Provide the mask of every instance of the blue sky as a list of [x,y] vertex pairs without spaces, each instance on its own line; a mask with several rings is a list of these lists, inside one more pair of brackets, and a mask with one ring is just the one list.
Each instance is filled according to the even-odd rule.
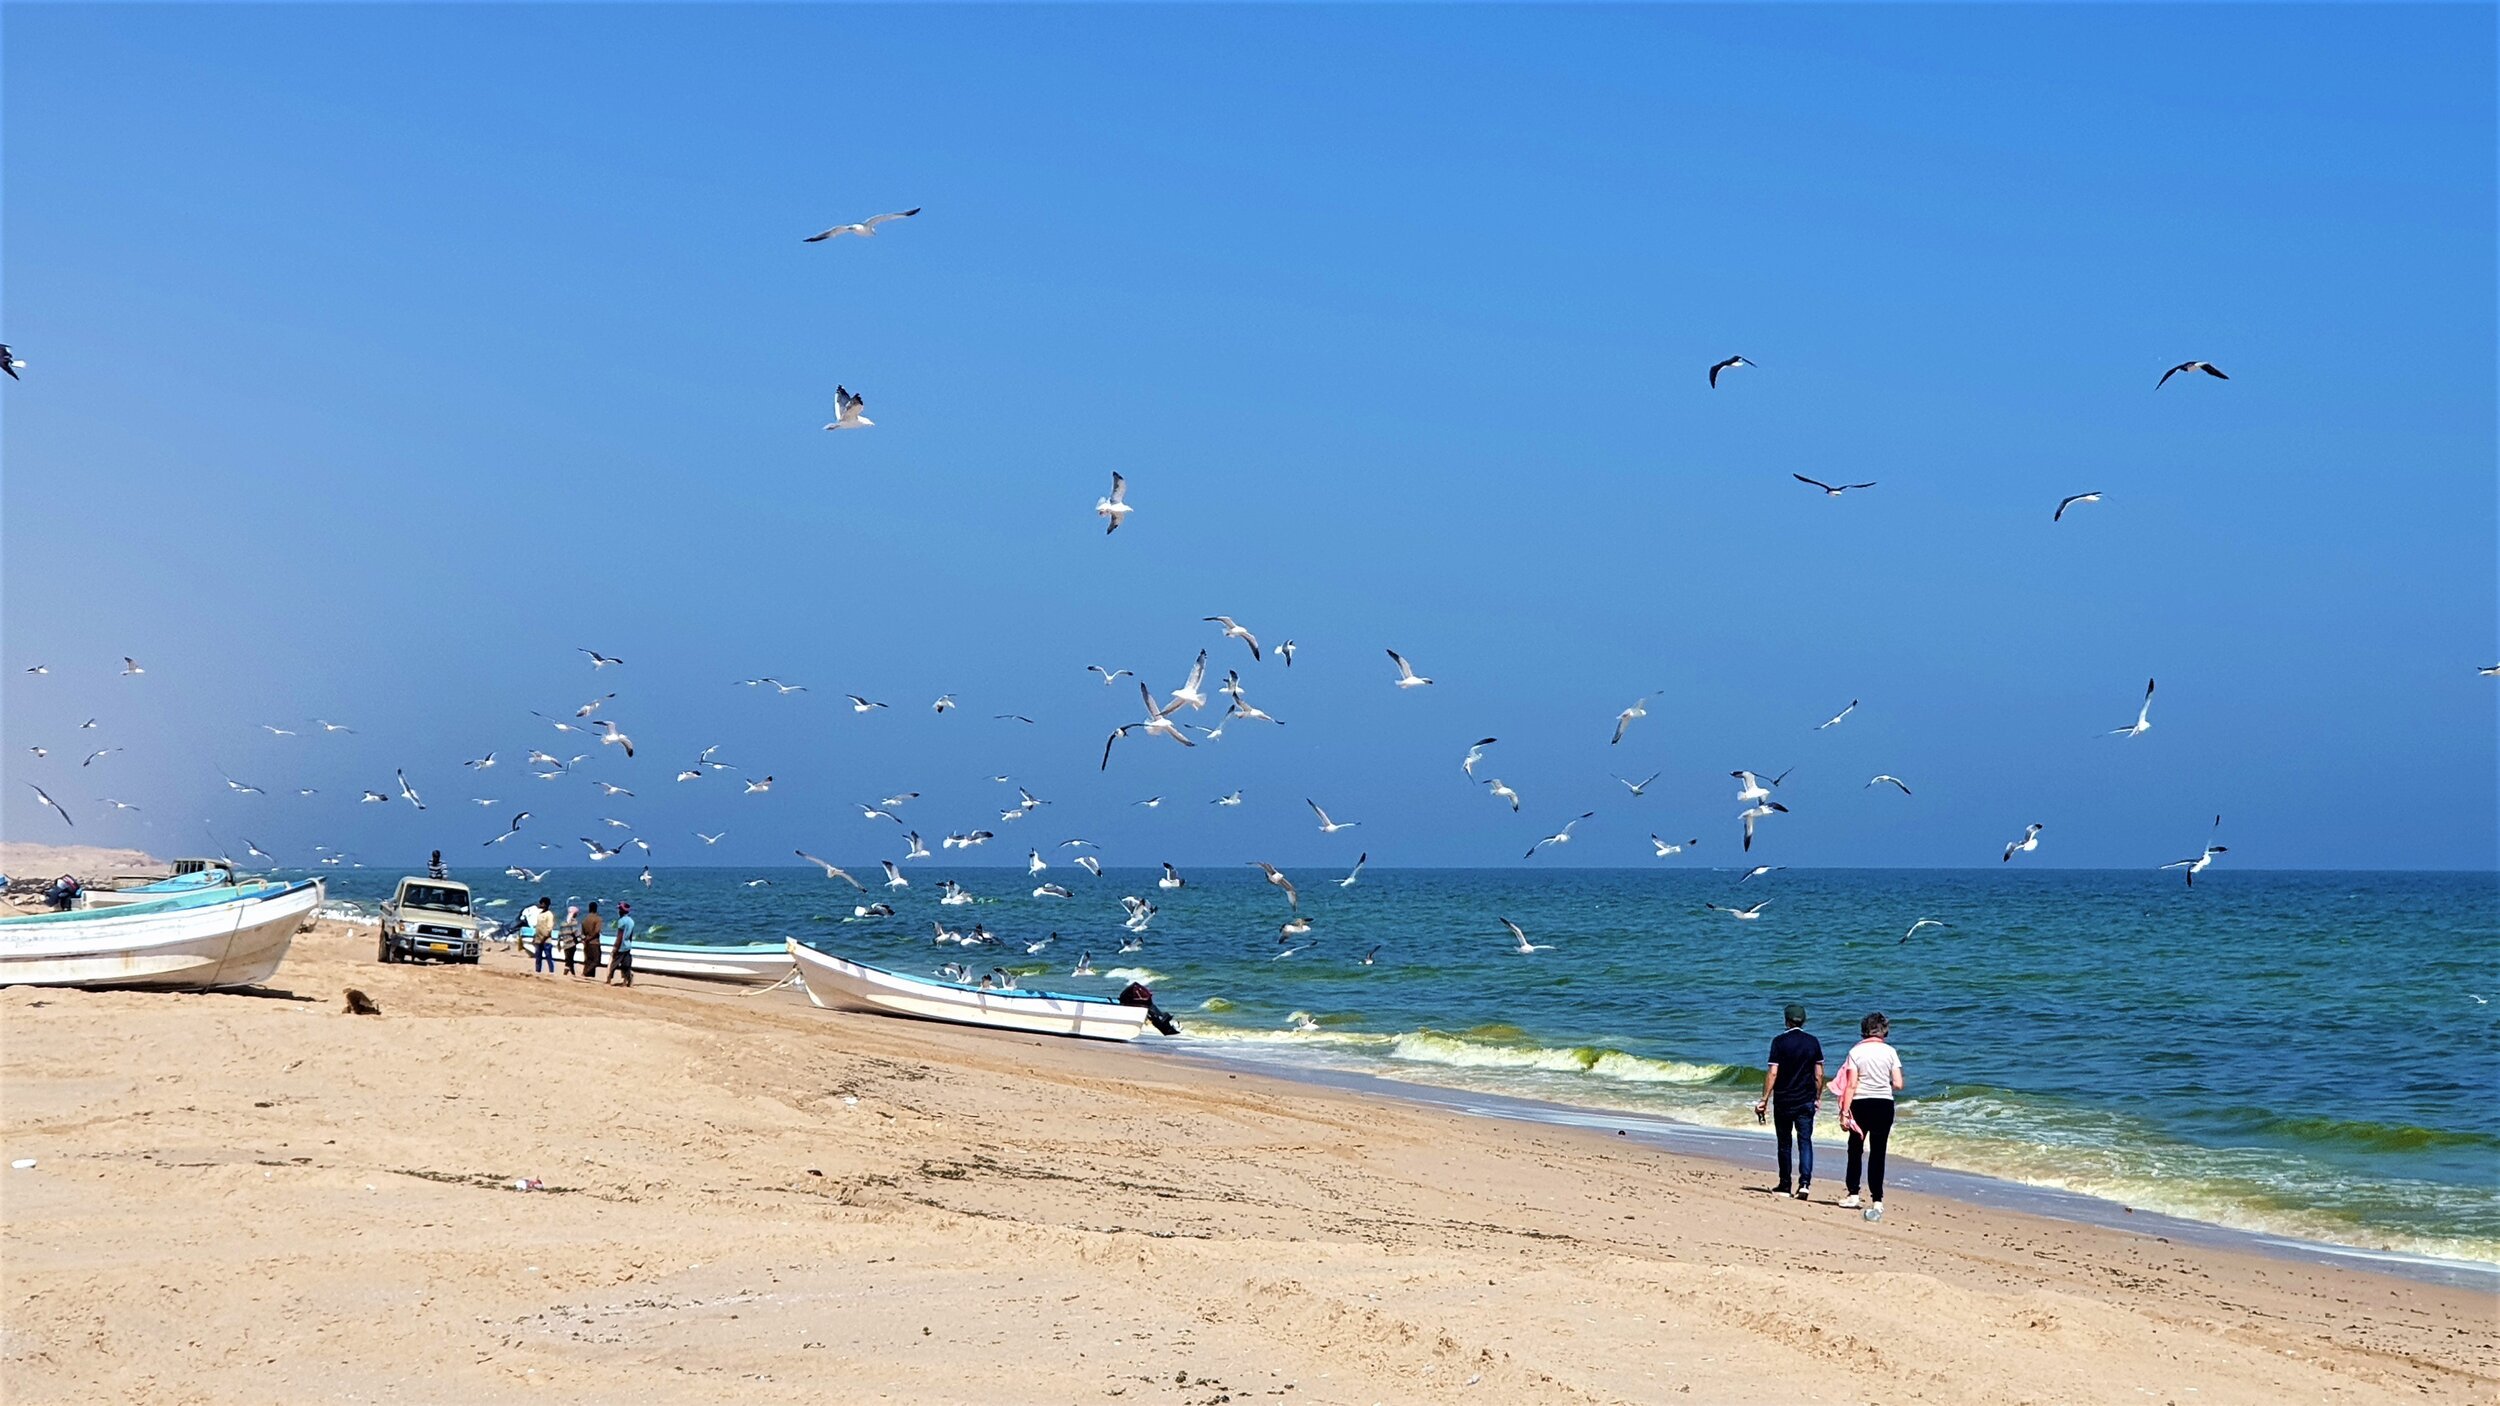
[[[2040,865],[2144,866],[2195,852],[2216,812],[2246,867],[2492,866],[2500,651],[2494,426],[2494,17],[2488,8],[983,9],[15,7],[5,19],[5,315],[27,379],[0,389],[6,835],[196,850],[204,821],[300,862],[324,842],[383,865],[473,847],[519,806],[568,859],[605,814],[629,820],[667,864],[895,854],[851,804],[911,788],[920,830],[1000,829],[987,859],[1082,833],[1113,861],[1505,864],[1576,813],[1599,812],[1551,862],[1649,864],[1653,830],[1736,862],[1733,768],[1796,769],[1755,857],[1795,865],[1988,865],[2028,821],[2047,824]],[[1102,735],[1138,709],[1082,667],[1133,667],[1165,692],[1205,645],[1285,727],[1237,723],[1196,751],[1133,739],[1097,774]],[[607,691],[643,755],[542,784],[520,766],[556,714]],[[1458,774],[1465,744],[1482,735],[1526,808],[1514,817]],[[1214,636],[1217,611],[1302,648],[1290,673]],[[799,242],[823,225],[917,204],[927,213],[873,241]],[[776,788],[668,779],[707,744]],[[1053,801],[1038,820],[995,826],[1002,772]],[[875,430],[824,435],[836,381],[867,395]],[[1118,468],[1137,514],[1109,541],[1089,511]],[[432,809],[353,804],[403,766]],[[2162,680],[2150,736],[2112,741],[2150,675]],[[2232,375],[2153,386],[2162,368],[2193,357]],[[1397,693],[1384,646],[1440,681]],[[731,684],[767,672],[811,687],[786,699]],[[1789,474],[1880,484],[1826,501]],[[1709,391],[1703,368],[1737,352],[1760,363]],[[1613,715],[1647,693],[1650,716],[1609,748]],[[1306,795],[1363,828],[1319,836]],[[34,803],[31,781],[71,807],[75,836]],[[628,659],[594,678],[576,645]],[[2060,496],[2108,494],[2051,525]],[[1609,777],[1665,776],[1636,801]]]

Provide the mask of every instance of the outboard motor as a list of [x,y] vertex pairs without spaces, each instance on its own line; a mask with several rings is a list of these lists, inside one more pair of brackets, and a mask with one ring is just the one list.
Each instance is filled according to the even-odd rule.
[[1152,989],[1140,983],[1132,982],[1119,993],[1117,999],[1120,1004],[1135,1007],[1142,1006],[1147,1010],[1149,1020],[1159,1032],[1167,1036],[1177,1035],[1180,1031],[1175,1022],[1156,1002]]

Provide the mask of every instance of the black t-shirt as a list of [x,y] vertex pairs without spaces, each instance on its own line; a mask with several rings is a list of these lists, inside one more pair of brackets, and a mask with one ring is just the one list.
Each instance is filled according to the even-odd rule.
[[1779,1068],[1773,1090],[1775,1106],[1782,1109],[1802,1108],[1817,1103],[1820,1091],[1816,1082],[1816,1068],[1823,1058],[1822,1047],[1815,1037],[1801,1029],[1788,1029],[1771,1041],[1768,1059]]

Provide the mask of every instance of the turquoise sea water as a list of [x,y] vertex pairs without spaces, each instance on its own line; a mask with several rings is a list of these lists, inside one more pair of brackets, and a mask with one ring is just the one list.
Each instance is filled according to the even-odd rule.
[[[625,899],[669,941],[748,941],[782,936],[918,973],[950,960],[1022,973],[1028,985],[1107,991],[1144,979],[1196,1039],[1228,1053],[1746,1128],[1783,1003],[1800,999],[1835,1065],[1867,1010],[1886,1011],[1909,1076],[1895,1148],[1924,1161],[2246,1229],[2410,1253],[2500,1262],[2500,875],[2210,872],[2191,890],[2174,874],[2066,871],[1779,871],[1740,885],[1731,871],[1371,871],[1340,889],[1341,871],[1293,871],[1315,947],[1275,961],[1288,904],[1252,867],[1184,872],[1185,889],[1158,890],[1155,871],[1111,869],[1100,880],[1056,859],[1045,878],[1075,889],[1074,899],[1035,898],[1023,868],[910,868],[911,890],[861,895],[810,870],[663,869],[646,891],[628,870],[558,869],[543,886],[469,873],[487,898]],[[1160,905],[1137,953],[1117,954],[1123,894]],[[980,922],[1007,942],[977,951],[932,946],[933,921],[966,931]],[[372,872],[329,875],[336,897],[378,899],[390,878]],[[940,907],[936,881],[951,876],[980,897],[969,906]],[[1507,916],[1550,950],[1519,956],[1499,920]],[[893,919],[853,921],[852,905],[885,898],[900,910]],[[1737,921],[1703,906],[1767,900],[1759,920]],[[1036,957],[1022,946],[1055,931],[1059,940]],[[1100,976],[1067,975],[1088,950]],[[1948,923],[1899,940],[1920,917]]]

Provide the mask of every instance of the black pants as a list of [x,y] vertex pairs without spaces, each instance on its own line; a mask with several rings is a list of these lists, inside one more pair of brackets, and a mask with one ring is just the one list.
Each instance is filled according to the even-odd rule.
[[1848,1134],[1845,1188],[1851,1194],[1857,1194],[1861,1184],[1861,1163],[1863,1158],[1866,1187],[1870,1200],[1882,1201],[1886,1152],[1895,1112],[1894,1100],[1886,1099],[1853,1099],[1850,1114],[1862,1131]]
[[1817,1106],[1808,1104],[1791,1109],[1775,1108],[1773,1112],[1774,1129],[1777,1140],[1778,1185],[1783,1191],[1791,1188],[1792,1142],[1797,1173],[1796,1190],[1805,1190],[1813,1179],[1814,1159],[1812,1139]]

